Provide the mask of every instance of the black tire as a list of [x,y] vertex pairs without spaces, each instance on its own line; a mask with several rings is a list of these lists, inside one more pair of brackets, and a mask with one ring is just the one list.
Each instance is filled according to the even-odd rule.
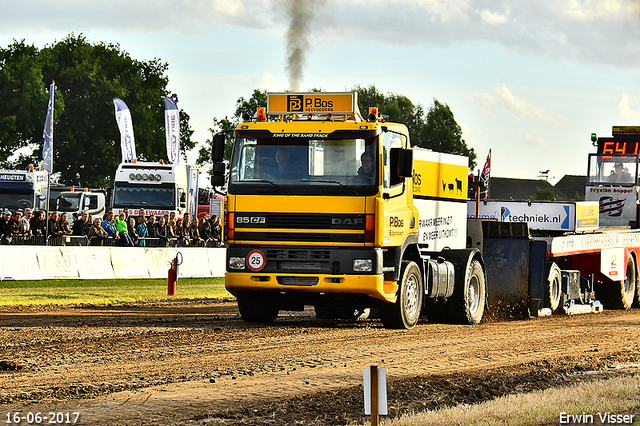
[[459,324],[476,325],[480,323],[483,317],[486,300],[486,283],[483,268],[479,261],[474,259],[468,265],[465,271],[457,271],[456,286],[453,294],[450,300],[446,305],[449,309],[448,313],[451,321]]
[[334,319],[350,321],[354,321],[367,319],[370,314],[370,308],[360,308],[344,306],[326,306],[320,305],[318,306],[314,306],[316,317],[322,319]]
[[549,269],[545,291],[544,296],[545,297],[544,306],[550,308],[552,312],[556,312],[560,306],[562,293],[562,277],[560,269],[554,261],[549,265]]
[[442,298],[441,298],[436,301],[435,299],[426,299],[423,303],[423,315],[426,315],[427,319],[430,323],[447,323],[447,306]]
[[314,306],[315,313],[317,318],[322,319],[335,319],[336,317],[336,313],[334,308],[330,306],[318,305],[320,306]]
[[416,325],[419,319],[421,311],[424,290],[421,271],[415,262],[411,261],[402,261],[401,277],[397,294],[396,302],[392,304],[385,304],[380,309],[380,315],[383,323],[386,328],[399,329],[411,329]]
[[622,309],[627,310],[631,308],[637,296],[637,272],[635,258],[629,253],[626,268],[626,279],[622,281],[613,281],[607,280],[596,288],[597,292],[596,296],[601,302],[605,309]]
[[257,292],[251,292],[247,293],[240,293],[237,297],[238,308],[241,316],[244,321],[250,322],[271,323],[276,319],[279,313],[279,308],[276,299],[268,294]]

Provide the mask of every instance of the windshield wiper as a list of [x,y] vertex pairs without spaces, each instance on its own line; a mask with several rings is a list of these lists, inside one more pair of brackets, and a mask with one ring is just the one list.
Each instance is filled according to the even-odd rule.
[[301,179],[298,181],[303,182],[307,182],[328,183],[335,184],[337,185],[352,192],[353,194],[358,195],[360,194],[357,191],[350,187],[343,184],[342,182],[334,180],[316,179]]
[[[265,179],[249,179],[247,180],[242,181],[245,182],[256,182],[267,183],[271,185],[285,193],[289,195],[292,193],[280,185],[277,184],[269,180]],[[264,193],[264,191],[256,191],[260,193]]]

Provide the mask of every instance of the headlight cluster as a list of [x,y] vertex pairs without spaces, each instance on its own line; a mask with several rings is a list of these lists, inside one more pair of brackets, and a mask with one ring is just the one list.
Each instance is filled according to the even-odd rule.
[[370,259],[354,259],[353,262],[353,271],[356,272],[371,272],[373,269],[373,261]]
[[159,181],[161,180],[161,176],[160,174],[146,173],[130,173],[129,175],[129,179],[133,181],[133,180],[150,181]]
[[236,270],[241,270],[245,269],[245,259],[246,258],[230,256],[232,257],[229,257],[228,262],[229,269]]

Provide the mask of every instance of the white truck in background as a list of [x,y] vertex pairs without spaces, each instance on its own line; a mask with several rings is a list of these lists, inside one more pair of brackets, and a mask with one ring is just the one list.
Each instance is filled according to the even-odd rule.
[[61,213],[68,213],[70,217],[73,213],[77,213],[79,216],[86,212],[90,214],[95,218],[101,219],[105,216],[106,212],[107,199],[105,190],[98,190],[94,189],[90,190],[86,189],[77,192],[74,187],[67,191],[63,191],[58,194],[55,200],[55,210]]
[[28,171],[8,170],[0,170],[0,208],[4,209],[8,209],[14,212],[17,210],[23,210],[28,207],[34,210],[46,210],[46,205],[48,186],[49,185],[46,171],[35,171],[31,167]]
[[156,216],[169,214],[173,211],[179,219],[186,213],[190,213],[192,218],[197,214],[198,192],[198,181],[199,167],[182,164],[165,164],[161,162],[141,162],[121,163],[118,167],[115,175],[112,199],[112,210],[116,216],[126,208],[131,216],[138,216],[141,208],[145,208],[146,214]]

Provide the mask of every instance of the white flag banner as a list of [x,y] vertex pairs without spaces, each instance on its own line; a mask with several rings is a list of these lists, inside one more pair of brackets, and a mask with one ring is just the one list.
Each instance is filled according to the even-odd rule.
[[42,154],[43,160],[43,168],[51,175],[53,168],[53,115],[54,99],[55,83],[50,84],[50,96],[43,134],[44,141]]
[[120,130],[121,138],[122,162],[132,162],[136,157],[135,144],[132,121],[130,111],[125,103],[120,99],[114,99],[116,121]]
[[165,96],[165,121],[166,143],[168,159],[171,164],[181,164],[180,151],[180,126],[179,111],[176,102],[171,97]]

